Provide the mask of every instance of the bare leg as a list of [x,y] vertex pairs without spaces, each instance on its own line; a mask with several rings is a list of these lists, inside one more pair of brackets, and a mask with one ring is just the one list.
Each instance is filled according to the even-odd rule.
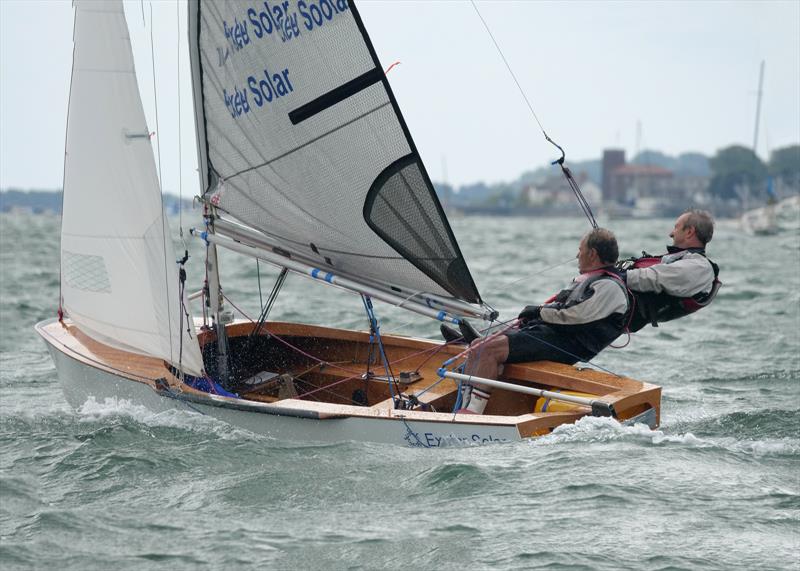
[[[509,354],[509,347],[508,338],[504,335],[500,335],[474,350],[465,373],[473,376],[493,379],[497,379]],[[465,409],[470,412],[482,415],[491,394],[491,388],[476,383],[472,385],[471,397]]]

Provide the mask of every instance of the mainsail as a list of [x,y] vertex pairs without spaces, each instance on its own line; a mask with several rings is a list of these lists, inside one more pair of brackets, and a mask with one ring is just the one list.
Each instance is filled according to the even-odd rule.
[[353,2],[342,0],[239,1],[191,0],[189,13],[190,41],[201,175],[206,197],[222,212],[269,237],[280,250],[317,263],[330,271],[375,282],[479,303],[481,299]]
[[197,340],[187,332],[186,316],[181,327],[182,301],[179,294],[176,258],[164,212],[152,149],[137,84],[130,42],[122,1],[75,2],[74,55],[67,130],[61,246],[62,304],[69,316],[85,333],[107,344],[165,359],[195,375],[202,374],[203,362]]

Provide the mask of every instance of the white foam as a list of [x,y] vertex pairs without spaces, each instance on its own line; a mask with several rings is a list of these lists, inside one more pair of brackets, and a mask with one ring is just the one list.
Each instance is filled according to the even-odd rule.
[[643,440],[648,441],[655,445],[666,444],[677,444],[693,446],[713,446],[714,444],[698,438],[690,433],[673,435],[669,435],[659,430],[653,430],[644,424],[638,424],[631,426],[626,426],[609,417],[594,417],[588,416],[580,419],[575,424],[567,424],[559,426],[550,434],[539,438],[533,441],[536,445],[548,445],[567,442],[606,442],[627,439],[639,441]]
[[112,397],[98,401],[92,396],[77,409],[80,422],[96,422],[119,418],[130,419],[137,423],[152,427],[173,428],[207,433],[211,431],[216,436],[224,438],[238,439],[246,435],[250,436],[249,432],[241,431],[229,424],[209,416],[187,410],[174,409],[158,412],[153,411],[142,405],[135,403],[128,399]]
[[572,424],[559,425],[551,434],[533,440],[533,445],[546,446],[571,442],[609,442],[625,440],[649,443],[657,446],[664,445],[677,445],[695,448],[715,448],[738,454],[750,455],[757,457],[792,454],[800,454],[800,439],[742,440],[732,438],[717,438],[713,439],[699,438],[690,432],[679,434],[667,434],[660,430],[653,430],[643,424],[624,426],[614,419],[606,417],[585,417]]
[[769,440],[755,441],[737,441],[729,446],[730,450],[752,455],[757,458],[768,456],[794,454],[800,454],[800,441],[789,438],[777,440],[773,439]]

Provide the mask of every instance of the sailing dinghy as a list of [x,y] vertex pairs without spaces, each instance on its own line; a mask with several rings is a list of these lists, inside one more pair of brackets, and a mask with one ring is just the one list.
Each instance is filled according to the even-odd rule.
[[[371,301],[378,300],[454,325],[466,318],[492,325],[498,316],[479,294],[353,1],[337,0],[258,2],[192,0],[189,4],[189,40],[205,227],[192,233],[206,244],[206,280],[198,295],[187,295],[183,259],[176,258],[164,210],[152,147],[137,84],[127,26],[121,0],[100,3],[75,1],[74,56],[67,131],[61,247],[61,295],[59,317],[35,325],[53,357],[68,402],[77,408],[88,399],[123,398],[159,410],[178,408],[199,412],[274,438],[313,441],[363,440],[426,447],[517,440],[547,434],[556,427],[593,414],[658,426],[660,387],[600,371],[547,362],[507,365],[484,415],[458,414],[465,376],[457,371],[471,353],[462,346],[382,333]],[[257,322],[229,320],[216,266],[218,256],[229,249],[282,268],[274,295],[288,272],[361,295],[371,327],[366,332],[266,320],[270,301]],[[203,319],[193,318],[189,298],[202,302]]]

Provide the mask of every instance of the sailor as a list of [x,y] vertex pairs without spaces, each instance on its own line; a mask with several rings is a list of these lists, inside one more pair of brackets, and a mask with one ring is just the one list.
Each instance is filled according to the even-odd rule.
[[[519,314],[520,327],[489,340],[473,351],[466,373],[479,377],[497,379],[505,363],[514,363],[547,360],[570,364],[589,360],[615,340],[624,330],[627,324],[630,304],[627,289],[621,276],[614,266],[618,258],[618,247],[615,236],[608,229],[596,228],[582,238],[577,256],[580,275],[566,288],[542,305],[528,306]],[[458,412],[482,414],[491,392],[488,387],[475,384],[464,391],[464,407]],[[464,327],[462,332],[468,341],[472,341],[469,327]]]
[[634,296],[634,308],[629,327],[630,331],[637,331],[649,324],[656,326],[661,322],[683,317],[704,307],[712,301],[721,285],[718,279],[719,267],[706,257],[705,247],[713,235],[714,223],[710,214],[706,211],[691,209],[683,213],[676,221],[670,236],[673,240],[673,245],[667,247],[669,253],[659,256],[650,256],[645,254],[640,258],[622,261],[616,267],[625,274],[626,283]]

